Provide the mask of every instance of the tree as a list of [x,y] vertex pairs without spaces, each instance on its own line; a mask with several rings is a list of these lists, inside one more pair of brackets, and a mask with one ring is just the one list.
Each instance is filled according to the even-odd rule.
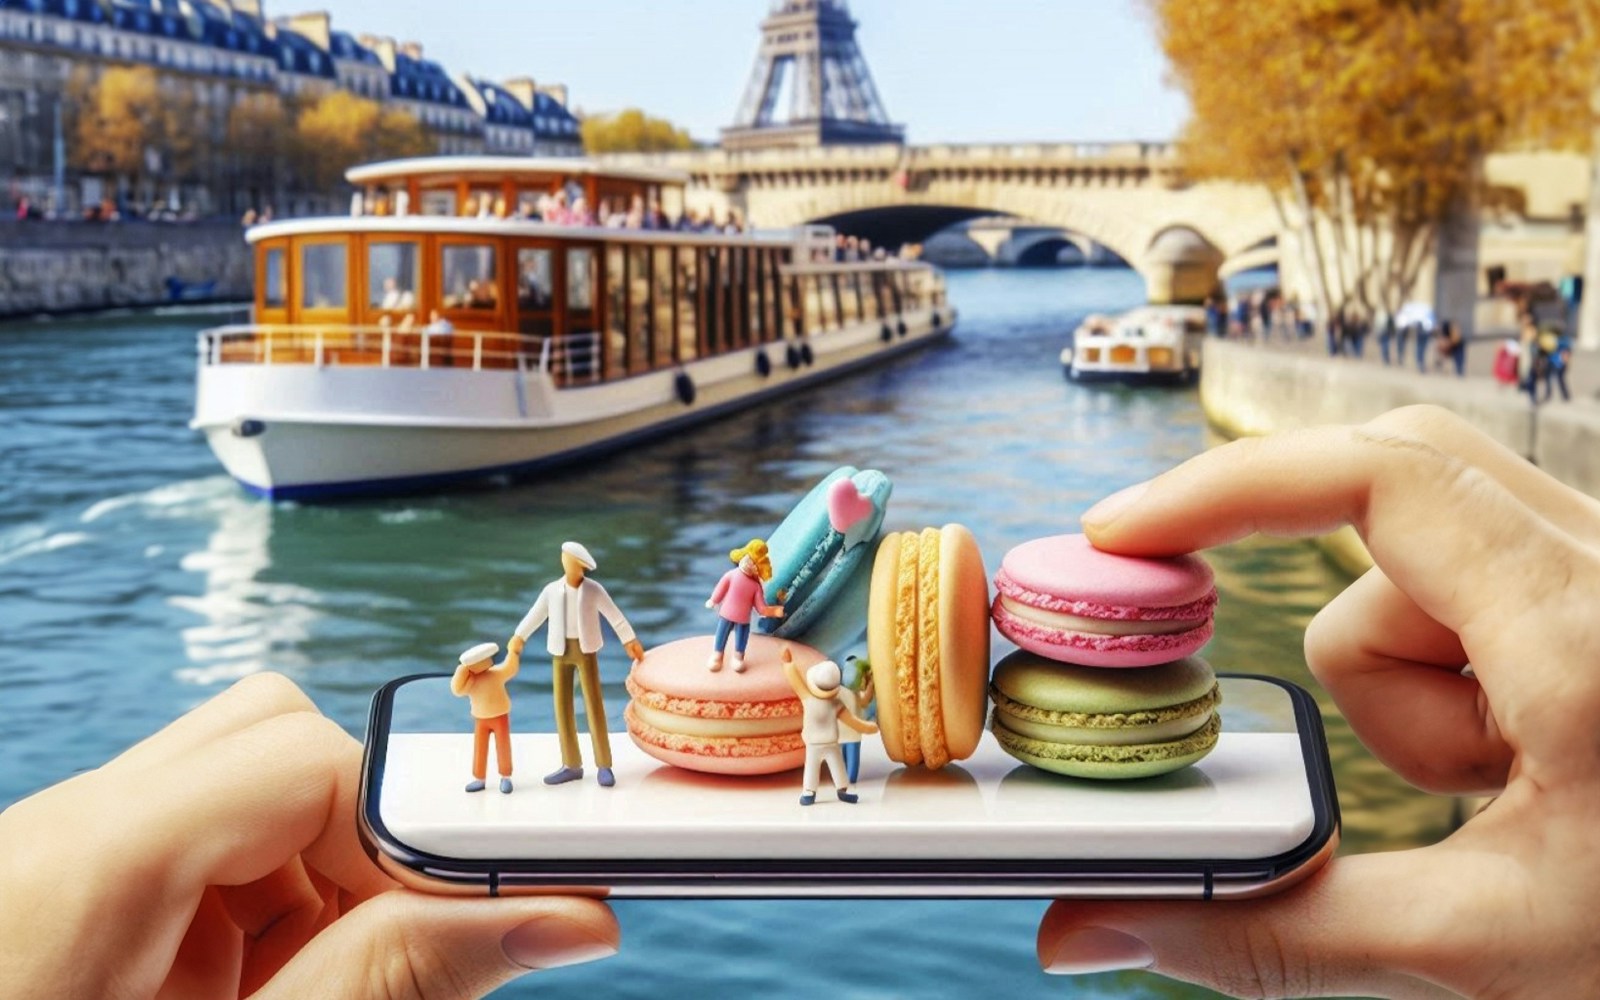
[[229,173],[232,181],[246,188],[251,205],[267,204],[269,194],[275,199],[281,199],[280,176],[285,167],[285,151],[293,136],[289,114],[282,99],[276,93],[263,92],[243,95],[230,106],[225,129],[227,149],[232,160]]
[[164,80],[148,66],[113,66],[101,73],[97,80],[80,73],[69,80],[67,94],[75,107],[73,165],[84,172],[116,175],[131,179],[136,186],[145,179],[173,179],[194,176],[203,132],[195,126],[199,106],[192,89],[181,79]]
[[425,154],[434,150],[436,145],[413,115],[399,108],[384,108],[376,102],[344,91],[330,91],[300,111],[295,124],[295,157],[298,179],[303,186],[326,191],[338,186],[347,168],[364,162]]
[[632,108],[612,114],[584,116],[579,127],[585,151],[591,155],[618,152],[660,152],[692,149],[696,145],[686,130],[675,126],[668,120],[648,116],[638,108]]
[[1194,112],[1184,134],[1185,163],[1195,175],[1260,184],[1273,192],[1285,230],[1295,235],[1325,317],[1345,310],[1369,317],[1379,308],[1393,312],[1410,295],[1448,217],[1475,210],[1499,197],[1485,182],[1482,161],[1490,152],[1515,146],[1574,146],[1588,141],[1596,118],[1592,98],[1600,84],[1600,14],[1592,0],[1262,0],[1242,8],[1235,0],[1147,0],[1157,15],[1162,43]]

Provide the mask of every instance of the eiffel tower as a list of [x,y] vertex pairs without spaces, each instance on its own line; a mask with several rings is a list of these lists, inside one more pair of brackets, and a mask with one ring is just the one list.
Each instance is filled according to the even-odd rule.
[[768,17],[762,22],[762,42],[734,124],[722,131],[722,146],[727,149],[814,146],[834,144],[903,143],[904,127],[890,122],[855,40],[856,22],[851,18],[845,0],[774,0]]

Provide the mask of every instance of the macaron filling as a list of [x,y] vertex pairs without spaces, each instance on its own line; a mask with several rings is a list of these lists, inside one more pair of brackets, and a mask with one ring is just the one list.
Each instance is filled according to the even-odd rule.
[[804,745],[798,728],[788,733],[760,736],[713,736],[668,731],[653,726],[641,719],[635,705],[630,703],[624,710],[624,719],[630,735],[642,742],[664,750],[700,757],[725,758],[759,757],[785,753],[801,749]]
[[1015,734],[1044,741],[1096,745],[1125,745],[1176,740],[1199,730],[1213,715],[1220,702],[1220,689],[1214,686],[1202,697],[1169,706],[1127,712],[1089,713],[1046,709],[1016,701],[991,684],[990,694],[995,706],[994,720]]
[[1118,604],[1055,595],[1023,586],[1003,568],[995,576],[996,590],[1014,606],[1021,606],[1040,612],[1052,612],[1081,618],[1108,621],[1131,621],[1154,622],[1175,620],[1196,621],[1210,618],[1219,597],[1214,587],[1198,599],[1171,606],[1145,606]]
[[1016,614],[998,598],[993,605],[993,618],[1001,633],[1025,648],[1062,647],[1106,653],[1130,652],[1153,656],[1151,663],[1180,656],[1199,648],[1212,635],[1213,625],[1210,619],[1201,620],[1197,626],[1181,631],[1156,633],[1108,634],[1076,630],[1041,624]]
[[799,721],[798,717],[782,716],[751,718],[709,717],[677,714],[656,709],[643,701],[635,700],[632,705],[634,713],[643,724],[661,731],[689,736],[700,736],[722,738],[738,738],[780,735],[795,732]]
[[667,695],[645,687],[631,673],[625,680],[625,686],[633,702],[672,716],[688,716],[709,719],[787,719],[797,732],[801,723],[802,706],[797,698],[791,696],[780,700],[735,702]]
[[1200,728],[1180,739],[1155,742],[1113,745],[1101,744],[1077,744],[1037,739],[1012,731],[996,716],[991,716],[991,730],[1003,747],[1014,755],[1046,761],[1104,764],[1131,764],[1178,760],[1194,756],[1202,756],[1215,746],[1221,730],[1221,717],[1213,712]]
[[1065,631],[1114,636],[1176,634],[1200,627],[1207,619],[1203,616],[1191,619],[1157,619],[1097,618],[1041,609],[1023,604],[1003,594],[996,599],[1000,606],[1017,618],[1046,627]]

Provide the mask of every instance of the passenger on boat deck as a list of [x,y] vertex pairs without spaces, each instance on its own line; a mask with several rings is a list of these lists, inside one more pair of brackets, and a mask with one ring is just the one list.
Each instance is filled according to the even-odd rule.
[[495,198],[493,204],[493,213],[494,217],[503,219],[508,217],[510,213],[508,204],[504,196],[500,195]]
[[599,208],[597,214],[597,223],[603,227],[612,228],[620,228],[624,221],[624,216],[615,209],[611,198],[602,198],[599,203]]
[[471,308],[493,308],[497,305],[498,289],[495,283],[491,280],[483,280],[473,279],[468,285],[465,304]]
[[430,310],[430,321],[422,332],[428,334],[442,334],[454,332],[454,326],[450,321],[442,316],[438,310]]
[[703,224],[701,217],[698,212],[692,209],[686,209],[684,213],[680,216],[674,228],[679,231],[688,232],[696,232],[700,230]]
[[728,212],[726,225],[723,230],[725,233],[735,235],[744,233],[746,229],[743,218],[737,209],[730,208]]
[[645,214],[645,204],[642,195],[634,194],[631,199],[629,209],[624,224],[624,228],[638,230],[644,228]]
[[557,225],[569,225],[573,223],[568,205],[568,198],[565,190],[558,190],[551,197],[551,203],[549,211],[545,213],[545,219]]
[[414,329],[416,321],[415,313],[411,312],[406,312],[399,322],[397,329],[401,332],[409,332]]
[[668,230],[672,227],[657,201],[652,197],[647,203],[644,215],[643,226],[644,230]]
[[380,308],[386,311],[396,311],[412,309],[415,305],[414,293],[408,289],[401,289],[395,277],[384,278],[383,286],[384,292],[380,302]]

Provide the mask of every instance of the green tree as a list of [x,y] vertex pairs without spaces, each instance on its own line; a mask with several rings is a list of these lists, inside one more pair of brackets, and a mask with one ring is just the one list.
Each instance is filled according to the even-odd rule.
[[660,152],[692,149],[696,145],[686,130],[675,126],[668,120],[647,116],[641,109],[631,108],[616,113],[584,116],[579,127],[585,151],[591,155],[618,152]]
[[1146,0],[1157,15],[1164,49],[1194,112],[1184,134],[1185,165],[1198,176],[1262,184],[1275,194],[1285,229],[1293,234],[1326,315],[1347,308],[1369,315],[1379,307],[1393,311],[1411,293],[1422,267],[1437,245],[1440,226],[1454,213],[1469,213],[1499,196],[1484,182],[1483,157],[1494,151],[1521,146],[1574,146],[1588,141],[1596,119],[1592,99],[1600,82],[1600,6],[1589,0],[1260,0],[1241,10],[1235,0]]

